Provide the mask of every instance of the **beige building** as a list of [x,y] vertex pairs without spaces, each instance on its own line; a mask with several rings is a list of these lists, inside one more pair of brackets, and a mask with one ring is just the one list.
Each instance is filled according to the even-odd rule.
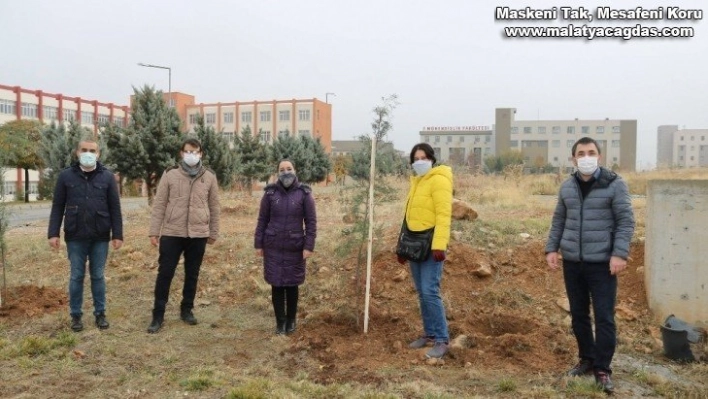
[[459,164],[465,164],[473,167],[482,165],[483,160],[486,156],[495,154],[495,149],[494,132],[492,127],[480,125],[475,125],[471,126],[426,126],[419,133],[420,137],[420,141],[430,144],[435,151],[435,155],[438,160]]
[[666,168],[674,165],[674,133],[679,130],[677,125],[660,125],[657,130],[657,168]]
[[496,108],[494,133],[497,154],[509,150],[518,150],[523,154],[525,164],[532,167],[548,164],[566,171],[572,171],[572,145],[582,137],[590,137],[597,141],[602,153],[601,165],[628,171],[636,171],[637,121],[612,119],[592,120],[575,119],[569,120],[515,120],[516,108]]
[[[80,121],[81,125],[86,127],[97,133],[99,123],[110,122],[125,125],[129,114],[129,107],[76,97],[72,97],[61,94],[49,93],[38,90],[31,90],[17,86],[9,86],[0,84],[0,124],[16,120],[35,120],[39,122],[48,124],[54,121],[58,123],[67,123],[72,120]],[[3,168],[4,187],[0,187],[0,196],[5,200],[12,200],[18,190],[24,189],[24,171],[20,169],[13,169]],[[39,178],[38,171],[30,171],[29,179],[30,183],[30,198],[36,197]]]
[[672,153],[672,157],[673,161],[671,165],[685,168],[698,167],[704,167],[708,166],[708,129],[683,129],[673,132]]

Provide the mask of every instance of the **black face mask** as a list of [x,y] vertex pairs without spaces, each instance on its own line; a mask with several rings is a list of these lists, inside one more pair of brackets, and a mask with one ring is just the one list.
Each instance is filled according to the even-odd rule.
[[284,187],[288,188],[294,183],[296,175],[292,172],[285,172],[279,174],[278,179]]

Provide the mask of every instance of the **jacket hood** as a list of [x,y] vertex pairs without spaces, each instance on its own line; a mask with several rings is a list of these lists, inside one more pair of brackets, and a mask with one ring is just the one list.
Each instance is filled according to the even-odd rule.
[[[606,187],[615,180],[619,177],[618,174],[604,167],[599,167],[600,172],[595,184],[598,187]],[[579,178],[578,172],[576,171],[573,176],[575,179]]]

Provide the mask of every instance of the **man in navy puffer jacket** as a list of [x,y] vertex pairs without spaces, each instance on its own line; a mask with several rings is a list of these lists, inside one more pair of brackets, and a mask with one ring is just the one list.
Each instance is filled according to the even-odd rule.
[[76,152],[79,161],[60,173],[55,187],[48,231],[49,246],[57,250],[60,246],[60,228],[63,220],[65,238],[70,265],[69,300],[72,330],[79,332],[83,329],[82,317],[83,285],[87,260],[89,268],[96,326],[101,330],[110,327],[105,315],[106,296],[106,285],[104,272],[108,251],[108,243],[112,240],[113,248],[117,250],[122,246],[123,238],[120,198],[114,174],[97,161],[99,154],[98,143],[88,139],[80,142]]
[[[616,173],[598,166],[601,151],[595,140],[584,136],[576,142],[572,149],[573,161],[578,171],[561,185],[560,191],[545,251],[548,265],[553,271],[559,268],[559,249],[562,253],[564,279],[571,312],[572,326],[579,348],[579,362],[568,373],[571,377],[594,373],[596,382],[609,394],[615,389],[610,377],[612,372],[610,365],[616,348],[616,328],[614,318],[617,288],[617,274],[625,269],[635,224],[631,201],[627,185]],[[595,321],[595,334],[592,328],[590,316],[591,302]]]

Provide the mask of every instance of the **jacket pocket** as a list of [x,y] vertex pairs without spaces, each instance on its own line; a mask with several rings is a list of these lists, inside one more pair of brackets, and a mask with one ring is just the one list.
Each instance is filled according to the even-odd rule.
[[304,248],[304,241],[305,237],[304,232],[298,232],[296,233],[292,232],[287,235],[286,244],[286,249],[290,251],[297,252],[302,252]]
[[97,235],[102,236],[110,234],[111,221],[110,214],[105,211],[97,211],[95,221],[95,227]]
[[101,200],[105,200],[107,196],[107,190],[108,186],[106,184],[98,183],[94,183],[92,187],[93,187],[93,194],[94,198]]
[[78,229],[78,206],[68,206],[65,208],[64,219],[64,231],[66,235],[72,235],[76,233]]

